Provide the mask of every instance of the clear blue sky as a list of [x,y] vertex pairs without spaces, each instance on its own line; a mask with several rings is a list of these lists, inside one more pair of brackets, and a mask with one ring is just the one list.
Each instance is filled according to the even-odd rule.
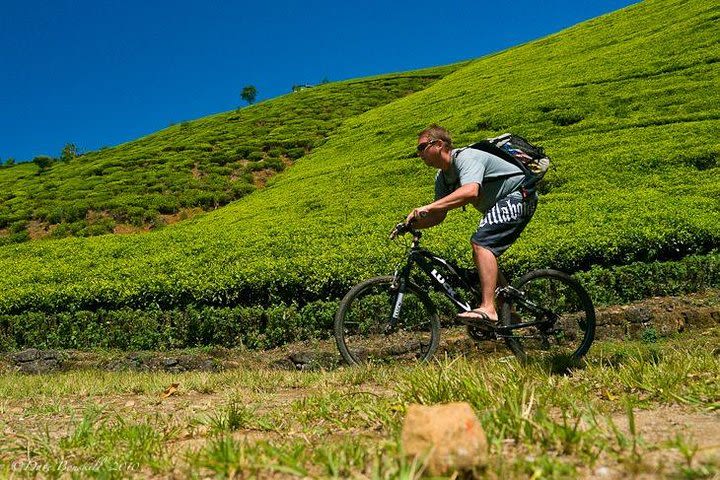
[[238,95],[245,84],[258,88],[258,101],[288,93],[294,84],[332,81],[441,65],[478,57],[551,34],[576,23],[630,5],[637,0],[561,0],[529,1],[454,0],[276,1],[172,1],[164,2],[125,0],[0,0],[0,159],[29,160],[40,154],[58,156],[65,143],[75,143],[82,152],[129,141],[177,123],[232,109],[244,103]]

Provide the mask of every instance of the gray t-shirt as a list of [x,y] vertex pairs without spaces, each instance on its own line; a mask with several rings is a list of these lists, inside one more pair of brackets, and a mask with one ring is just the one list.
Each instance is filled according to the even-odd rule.
[[435,201],[451,193],[461,186],[470,183],[478,183],[481,187],[479,199],[472,204],[480,211],[485,213],[500,199],[517,190],[524,180],[524,175],[520,168],[503,159],[489,153],[480,150],[469,148],[455,149],[451,152],[451,167],[445,172],[438,170],[435,179]]

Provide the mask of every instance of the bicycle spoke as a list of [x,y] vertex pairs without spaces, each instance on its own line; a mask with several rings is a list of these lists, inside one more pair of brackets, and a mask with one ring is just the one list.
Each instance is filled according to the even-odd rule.
[[436,347],[439,334],[436,315],[431,302],[417,287],[408,288],[404,295],[399,317],[394,327],[388,331],[393,312],[395,308],[397,292],[391,288],[391,277],[380,277],[360,285],[346,296],[336,319],[336,339],[341,352],[350,363],[380,362],[424,359],[430,356]]
[[[530,323],[535,325],[514,328],[504,337],[509,346],[517,356],[524,360],[531,358],[555,363],[557,359],[579,358],[587,351],[594,336],[594,309],[584,290],[576,281],[561,272],[549,271],[537,271],[527,275],[517,287],[518,294],[511,293],[508,303],[503,310],[503,324],[509,326]],[[513,294],[518,300],[513,302]]]

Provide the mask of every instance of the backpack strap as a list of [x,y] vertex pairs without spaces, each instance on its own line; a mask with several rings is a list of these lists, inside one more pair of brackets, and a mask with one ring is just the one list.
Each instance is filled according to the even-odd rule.
[[510,174],[500,178],[510,178],[517,175],[523,174],[525,178],[520,187],[527,190],[529,189],[533,189],[538,180],[533,172],[528,169],[523,163],[509,153],[487,140],[481,140],[466,147],[486,152],[498,157],[512,164],[520,169],[522,173],[516,174]]
[[[465,150],[470,147],[463,147],[461,148],[455,149],[451,156],[453,162],[453,164],[461,152]],[[455,190],[460,187],[460,179],[458,174],[458,177],[453,185],[453,190]],[[463,212],[466,212],[466,205],[463,205],[461,208]],[[444,180],[444,172],[442,172],[443,178],[443,182]],[[447,182],[446,185],[447,187]]]

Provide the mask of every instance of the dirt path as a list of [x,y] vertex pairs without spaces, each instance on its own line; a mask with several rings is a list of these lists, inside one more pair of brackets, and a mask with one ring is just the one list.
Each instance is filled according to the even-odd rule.
[[[702,464],[720,464],[720,412],[698,412],[678,405],[670,406],[665,405],[647,410],[634,411],[634,430],[639,454],[637,459],[628,458],[625,465],[601,459],[595,468],[586,470],[582,476],[593,479],[616,479],[627,478],[629,469],[637,479],[652,479],[676,473],[675,466],[681,465],[690,470]],[[612,417],[612,421],[622,435],[632,441],[633,437],[629,416],[617,414]],[[720,472],[710,477],[687,477],[690,478],[720,478]],[[616,435],[610,427],[608,433]]]

